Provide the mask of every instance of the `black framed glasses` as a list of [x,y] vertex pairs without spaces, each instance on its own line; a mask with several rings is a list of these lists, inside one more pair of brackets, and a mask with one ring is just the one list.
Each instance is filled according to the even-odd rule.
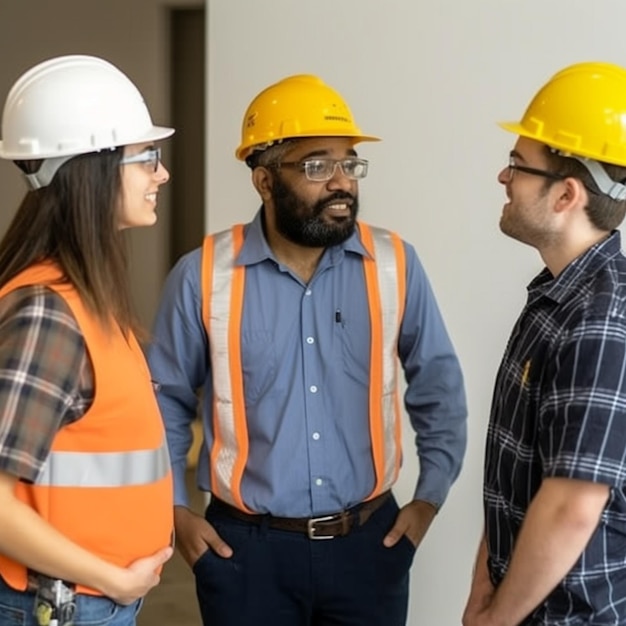
[[532,175],[539,176],[553,180],[564,180],[565,177],[559,174],[545,170],[524,166],[516,164],[514,155],[509,156],[508,170],[507,174],[510,181],[513,177],[515,171],[517,171]]
[[161,161],[161,148],[149,148],[135,155],[125,156],[120,160],[120,165],[124,165],[136,163],[146,164],[154,172],[156,172]]
[[368,161],[364,159],[353,157],[338,160],[329,158],[313,158],[300,161],[286,162],[279,163],[278,167],[291,167],[303,172],[308,180],[315,182],[322,182],[330,180],[335,174],[337,166],[339,166],[344,176],[352,180],[358,180],[366,177],[368,170]]

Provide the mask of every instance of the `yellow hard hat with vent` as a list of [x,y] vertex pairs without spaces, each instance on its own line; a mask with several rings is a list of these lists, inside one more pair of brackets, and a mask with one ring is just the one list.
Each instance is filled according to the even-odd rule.
[[565,156],[576,156],[626,167],[626,69],[613,64],[600,62],[585,62],[569,66],[558,72],[542,87],[529,104],[520,122],[503,122],[499,125],[506,130],[527,138],[531,138],[549,146]]
[[337,92],[322,81],[319,77],[312,75],[294,75],[286,78],[268,87],[255,97],[246,111],[243,121],[241,135],[241,143],[235,152],[237,159],[244,160],[256,150],[262,150],[283,139],[326,136],[331,137],[352,137],[356,141],[379,141],[378,137],[363,134],[357,125],[347,104]]

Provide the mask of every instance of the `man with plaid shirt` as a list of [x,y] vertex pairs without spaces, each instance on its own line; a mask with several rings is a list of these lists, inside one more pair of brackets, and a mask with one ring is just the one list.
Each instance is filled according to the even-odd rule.
[[507,195],[500,222],[502,233],[536,248],[547,267],[529,284],[527,303],[513,329],[496,380],[487,438],[484,483],[485,531],[479,550],[469,599],[463,617],[463,626],[566,625],[626,625],[626,263],[617,229],[626,211],[626,69],[606,63],[581,63],[561,70],[536,94],[519,123],[502,123],[503,128],[518,135],[507,166],[497,176]]

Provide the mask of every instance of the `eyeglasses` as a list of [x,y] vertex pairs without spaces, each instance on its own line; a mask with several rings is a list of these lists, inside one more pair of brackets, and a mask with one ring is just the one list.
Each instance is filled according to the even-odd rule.
[[337,166],[339,166],[344,176],[352,180],[362,179],[366,177],[368,170],[368,160],[357,158],[347,158],[338,160],[327,158],[316,158],[301,161],[285,162],[280,163],[278,167],[292,167],[304,172],[307,179],[316,182],[322,182],[330,180],[335,174]]
[[510,156],[509,159],[507,176],[509,181],[512,179],[515,171],[519,171],[527,174],[544,177],[553,180],[563,180],[565,177],[559,174],[552,172],[535,168],[518,165],[516,164],[513,156]]
[[135,155],[125,156],[120,160],[120,165],[123,165],[137,163],[142,163],[150,166],[151,170],[155,172],[158,170],[159,164],[161,161],[161,148],[150,148],[152,149],[147,149]]

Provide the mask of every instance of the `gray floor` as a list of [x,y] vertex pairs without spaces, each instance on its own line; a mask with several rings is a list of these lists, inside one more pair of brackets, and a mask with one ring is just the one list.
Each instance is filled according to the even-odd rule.
[[[201,626],[201,622],[195,594],[194,578],[189,568],[176,550],[174,555],[166,564],[163,571],[160,585],[151,591],[146,598],[144,604],[137,621],[137,626]],[[196,490],[193,478],[193,472],[189,471],[187,480],[189,493],[192,497],[192,508],[198,512],[202,512],[204,501],[202,495]]]

